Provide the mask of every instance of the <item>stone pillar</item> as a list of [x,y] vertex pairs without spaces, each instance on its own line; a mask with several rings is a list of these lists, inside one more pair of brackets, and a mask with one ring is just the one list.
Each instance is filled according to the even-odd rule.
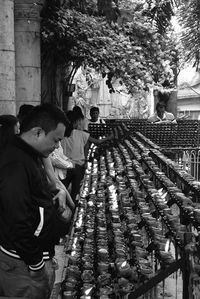
[[14,7],[14,0],[1,0],[0,3],[0,114],[16,114],[15,97],[15,62],[14,41],[14,15],[13,11]]
[[15,0],[14,12],[15,20],[15,38],[16,60],[16,108],[18,113],[19,107],[23,104],[30,104],[35,105],[40,104],[41,100],[41,62],[40,39],[40,12],[45,1],[41,0],[35,2],[32,0]]

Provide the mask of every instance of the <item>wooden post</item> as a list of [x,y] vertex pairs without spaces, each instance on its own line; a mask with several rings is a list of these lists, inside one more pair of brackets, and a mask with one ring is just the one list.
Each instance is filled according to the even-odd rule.
[[14,6],[14,0],[1,0],[0,5],[0,114],[16,114],[15,97],[15,58],[14,37],[14,16],[13,12]]

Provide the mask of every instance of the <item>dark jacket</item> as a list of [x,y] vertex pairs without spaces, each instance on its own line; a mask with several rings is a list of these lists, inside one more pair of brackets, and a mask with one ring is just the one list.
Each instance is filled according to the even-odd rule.
[[52,197],[41,161],[41,157],[39,153],[20,138],[16,137],[12,145],[8,145],[0,154],[0,250],[9,255],[15,258],[20,258],[28,265],[30,269],[36,271],[40,269],[44,266],[44,260],[49,258],[54,255],[54,246],[59,238],[59,233],[57,223],[57,213],[52,201]]

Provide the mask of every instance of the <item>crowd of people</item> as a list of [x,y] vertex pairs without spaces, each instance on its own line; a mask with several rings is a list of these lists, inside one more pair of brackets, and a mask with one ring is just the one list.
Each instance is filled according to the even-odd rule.
[[[90,119],[85,118],[80,107],[76,106],[65,114],[60,108],[49,104],[42,104],[37,106],[27,105],[22,105],[17,116],[5,115],[0,115],[0,239],[0,296],[29,298],[30,299],[45,299],[49,298],[54,282],[55,277],[56,261],[54,257],[54,246],[59,243],[60,238],[67,234],[74,211],[77,204],[77,196],[80,190],[85,170],[87,152],[90,143],[99,144],[112,139],[112,135],[99,139],[92,138],[87,128],[89,124],[101,124],[105,123],[99,116],[99,107],[92,107],[90,111]],[[164,102],[158,101],[155,114],[149,118],[149,122],[158,123],[165,121],[176,122],[174,116],[165,110],[166,106]]]
[[67,234],[76,204],[76,199],[79,192],[84,174],[87,150],[90,142],[99,144],[112,139],[112,135],[102,139],[93,139],[88,132],[88,123],[101,123],[99,119],[99,109],[95,107],[90,111],[91,119],[85,120],[80,107],[74,107],[73,111],[68,111],[67,115],[58,107],[48,104],[43,104],[38,106],[22,105],[17,116],[5,115],[0,115],[0,238],[0,296],[29,298],[30,299],[48,299],[54,284],[56,263],[54,256],[54,246],[59,243],[60,238]]

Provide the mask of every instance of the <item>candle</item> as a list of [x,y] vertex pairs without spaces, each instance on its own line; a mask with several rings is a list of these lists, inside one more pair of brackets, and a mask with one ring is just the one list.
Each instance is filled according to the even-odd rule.
[[75,288],[76,284],[69,281],[68,281],[64,283],[64,290],[69,291],[73,291]]
[[92,294],[92,293],[94,286],[93,284],[85,283],[83,285],[82,292],[84,296],[91,296]]
[[120,276],[124,277],[128,277],[131,273],[131,268],[128,262],[124,261],[125,262],[118,262],[117,264],[117,268]]
[[65,291],[63,294],[63,299],[74,299],[75,298],[76,292],[72,291]]
[[94,279],[94,274],[92,270],[84,270],[81,276],[82,280],[85,282],[92,282]]
[[108,270],[109,266],[109,263],[103,262],[104,261],[98,263],[98,272],[100,273],[104,273]]
[[99,250],[98,248],[98,253],[99,259],[105,261],[107,259],[108,259],[109,254],[108,256],[108,250],[104,248],[100,248]]

